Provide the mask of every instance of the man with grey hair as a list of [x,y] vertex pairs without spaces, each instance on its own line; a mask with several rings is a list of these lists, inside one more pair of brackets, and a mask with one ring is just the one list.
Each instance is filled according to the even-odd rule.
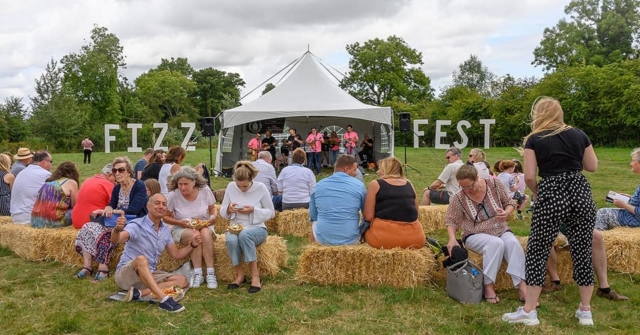
[[39,190],[45,182],[51,175],[50,171],[53,163],[51,155],[46,151],[38,151],[33,157],[32,162],[16,177],[12,188],[11,197],[10,210],[13,223],[28,224],[31,220],[31,215]]
[[272,201],[274,205],[275,210],[280,211],[282,210],[282,195],[280,195],[278,191],[276,173],[274,168],[272,164],[272,157],[270,151],[262,151],[258,153],[257,160],[252,163],[254,167],[258,170],[258,174],[256,176],[252,181],[262,182],[272,194]]
[[[440,175],[429,187],[425,188],[423,192],[422,205],[439,204],[449,204],[449,197],[460,190],[459,184],[455,176],[457,171],[463,164],[460,158],[461,156],[461,150],[455,147],[450,147],[446,152],[445,157],[448,164],[445,167]],[[444,189],[440,189],[443,187],[444,185]]]

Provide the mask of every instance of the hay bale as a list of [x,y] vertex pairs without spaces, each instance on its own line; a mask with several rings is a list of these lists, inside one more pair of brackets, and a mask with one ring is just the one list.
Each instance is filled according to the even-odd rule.
[[42,260],[46,257],[42,246],[46,237],[42,232],[43,229],[35,229],[25,224],[11,224],[0,225],[0,245],[11,250],[22,258],[29,260],[36,261]]
[[58,228],[52,228],[36,229],[42,232],[46,237],[42,242],[42,246],[44,253],[44,260],[51,261],[56,261],[60,263],[68,265],[81,266],[83,265],[82,258],[75,250],[75,243],[78,230],[71,226],[70,227]]
[[[556,251],[558,255],[558,261],[557,268],[560,279],[563,283],[570,283],[574,282],[572,277],[573,273],[573,269],[570,255],[567,249],[559,247],[556,247]],[[499,270],[494,286],[496,291],[501,291],[514,288],[511,277],[506,273],[507,263],[503,261]],[[441,255],[438,260],[433,273],[434,280],[444,285],[446,282],[446,269],[441,265],[445,257]],[[482,269],[482,255],[469,250],[469,258]],[[517,237],[521,245],[526,248],[528,237]],[[563,240],[559,239],[553,244],[561,244]],[[546,281],[550,281],[548,277]]]
[[297,283],[309,283],[323,285],[348,285],[353,284],[371,287],[390,286],[399,288],[412,287],[426,284],[431,278],[431,272],[434,266],[434,257],[432,251],[428,248],[413,250],[396,248],[388,250],[376,249],[364,244],[352,246],[324,246],[313,244],[306,247],[300,257],[296,277]]
[[603,231],[602,234],[604,238],[608,265],[609,270],[615,270],[623,273],[636,274],[640,274],[640,229],[636,228],[616,228],[611,230]]
[[0,216],[0,225],[9,224],[7,223],[12,223],[12,221],[11,216]]
[[277,233],[281,235],[291,235],[299,237],[306,237],[308,238],[311,232],[311,223],[309,220],[309,216],[308,209],[296,209],[294,210],[286,210],[279,213],[276,218]]
[[444,229],[445,227],[444,223],[448,205],[442,206],[419,206],[418,219],[423,227],[425,234],[427,234],[439,229]]

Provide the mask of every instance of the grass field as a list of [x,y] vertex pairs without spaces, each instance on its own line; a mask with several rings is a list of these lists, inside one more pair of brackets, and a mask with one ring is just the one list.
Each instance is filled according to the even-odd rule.
[[[553,334],[598,333],[633,334],[638,332],[637,310],[640,306],[640,276],[610,272],[609,280],[613,288],[632,299],[625,302],[613,302],[594,297],[592,305],[596,327],[580,328],[573,316],[578,300],[577,286],[569,285],[562,291],[542,296],[538,314],[541,321],[541,327],[528,328],[524,326],[504,324],[500,319],[503,313],[513,311],[519,304],[516,290],[498,292],[502,300],[500,304],[461,305],[447,297],[442,283],[428,283],[416,289],[371,288],[354,286],[344,287],[327,287],[295,284],[294,276],[301,250],[308,242],[303,238],[286,237],[290,258],[288,267],[278,277],[266,281],[260,294],[249,295],[243,289],[228,293],[224,281],[217,290],[209,290],[204,287],[190,290],[182,302],[187,308],[185,312],[175,315],[164,312],[153,306],[142,303],[121,303],[109,301],[106,297],[119,289],[111,278],[95,286],[88,280],[78,280],[71,277],[78,269],[54,263],[28,262],[17,257],[9,250],[0,248],[0,334],[109,334],[113,333],[168,334],[254,334],[259,333],[288,334],[444,334],[548,333]],[[598,148],[599,170],[588,175],[598,207],[605,206],[604,197],[608,189],[632,194],[640,179],[631,173],[629,166],[631,148]],[[444,150],[407,148],[407,163],[421,172],[409,171],[409,178],[419,190],[436,179],[444,165]],[[122,153],[94,153],[92,165],[82,165],[82,153],[76,154],[52,154],[56,165],[66,160],[77,162],[82,180],[98,172],[103,165]],[[519,158],[519,154],[512,148],[494,148],[486,150],[490,164],[500,159]],[[187,154],[186,166],[209,161],[209,150],[201,149]],[[517,235],[528,235],[527,221],[512,225]],[[230,180],[225,178],[212,178],[212,189],[224,188]],[[397,148],[397,156],[404,162],[404,148]],[[447,236],[444,230],[433,234],[442,239]],[[134,164],[141,154],[130,155]],[[366,175],[367,182],[375,175]]]

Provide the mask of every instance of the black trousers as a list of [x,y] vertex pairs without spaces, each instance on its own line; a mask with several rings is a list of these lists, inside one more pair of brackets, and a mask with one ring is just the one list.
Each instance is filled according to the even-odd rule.
[[84,149],[84,164],[91,163],[91,158],[92,150]]

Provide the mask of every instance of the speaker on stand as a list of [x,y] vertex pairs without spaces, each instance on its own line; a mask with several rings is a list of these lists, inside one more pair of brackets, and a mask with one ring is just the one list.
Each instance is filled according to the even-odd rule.
[[212,137],[216,136],[215,125],[215,117],[203,117],[201,121],[201,132],[202,136],[206,136],[209,137],[209,145],[210,161],[209,170],[210,168],[209,174],[212,175],[213,166],[212,151]]
[[398,123],[400,132],[403,134],[404,144],[404,162],[405,174],[408,178],[408,169],[411,169],[416,172],[420,173],[420,171],[410,166],[407,162],[407,143],[408,145],[407,137],[407,133],[409,137],[413,132],[411,125],[411,114],[407,112],[398,113]]

